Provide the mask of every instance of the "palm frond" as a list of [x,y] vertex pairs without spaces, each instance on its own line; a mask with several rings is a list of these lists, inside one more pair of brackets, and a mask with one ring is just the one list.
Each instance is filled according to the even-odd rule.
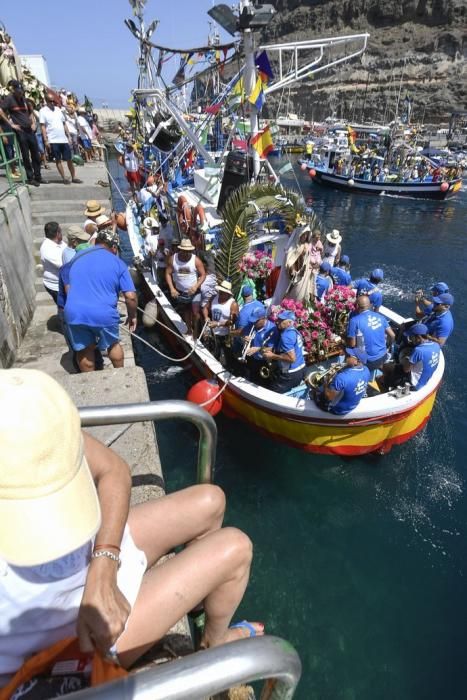
[[219,247],[216,256],[216,271],[219,278],[226,279],[232,283],[234,296],[238,294],[243,276],[239,269],[242,257],[247,253],[253,236],[257,231],[255,225],[261,220],[264,226],[291,232],[295,228],[297,221],[297,216],[305,217],[305,207],[302,196],[292,190],[288,191],[280,186],[267,183],[254,185],[243,185],[234,192],[226,203],[223,210],[224,222],[221,230]]

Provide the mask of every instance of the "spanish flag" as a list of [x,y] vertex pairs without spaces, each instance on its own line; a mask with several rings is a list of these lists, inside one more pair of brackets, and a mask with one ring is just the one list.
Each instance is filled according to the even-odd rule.
[[258,77],[254,88],[251,94],[248,99],[251,104],[255,105],[258,111],[261,111],[264,102],[263,83],[260,77]]
[[260,130],[256,135],[252,137],[250,143],[253,148],[258,152],[261,158],[266,158],[269,153],[274,149],[274,147],[269,125],[267,125],[264,129]]

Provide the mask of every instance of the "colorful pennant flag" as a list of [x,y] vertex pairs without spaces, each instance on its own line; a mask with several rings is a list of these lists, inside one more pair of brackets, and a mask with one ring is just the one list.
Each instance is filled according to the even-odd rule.
[[255,61],[256,66],[258,70],[259,76],[263,83],[268,83],[268,81],[273,79],[274,75],[270,64],[268,56],[264,49],[261,53],[257,54]]
[[251,94],[248,99],[251,104],[255,105],[258,111],[261,111],[264,102],[263,83],[260,77],[258,77],[254,88]]
[[260,130],[257,134],[252,137],[250,143],[253,148],[258,152],[261,158],[266,158],[269,153],[274,149],[272,138],[269,125],[267,125],[264,129]]
[[245,97],[245,92],[244,87],[243,78],[241,75],[234,84],[228,97],[229,106],[233,107],[240,104],[244,101]]

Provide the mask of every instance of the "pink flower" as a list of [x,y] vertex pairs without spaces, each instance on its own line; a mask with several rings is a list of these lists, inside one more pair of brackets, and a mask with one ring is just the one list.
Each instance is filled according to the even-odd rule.
[[315,340],[318,339],[319,335],[317,331],[312,331],[311,334],[311,338]]

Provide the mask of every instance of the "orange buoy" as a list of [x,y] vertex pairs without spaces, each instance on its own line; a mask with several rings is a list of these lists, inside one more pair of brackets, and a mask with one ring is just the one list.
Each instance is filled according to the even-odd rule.
[[309,176],[312,178],[316,176],[316,172],[313,168],[309,170]]
[[124,212],[119,212],[116,216],[116,222],[119,229],[126,231],[127,229],[126,216]]
[[218,396],[220,388],[216,380],[211,379],[209,380],[202,380],[194,384],[187,393],[186,399],[198,405],[206,404],[202,406],[202,407],[213,416],[217,415],[220,411],[222,407],[222,395]]
[[448,182],[442,182],[440,186],[440,190],[443,192],[445,192],[449,189],[449,185]]

